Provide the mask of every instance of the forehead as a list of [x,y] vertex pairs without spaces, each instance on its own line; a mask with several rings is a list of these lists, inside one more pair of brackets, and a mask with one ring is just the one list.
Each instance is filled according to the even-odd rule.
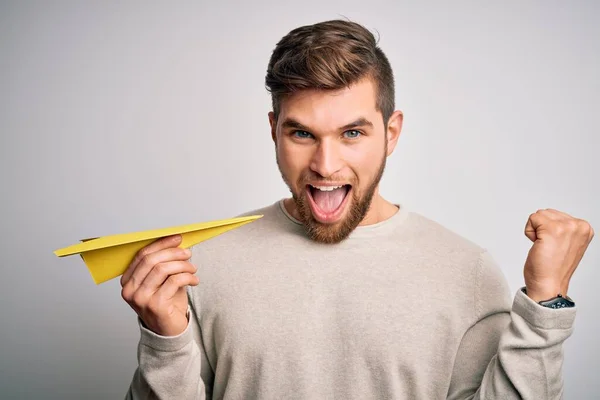
[[308,126],[325,130],[337,128],[364,116],[374,122],[377,116],[375,87],[370,79],[365,79],[345,88],[334,91],[327,91],[310,89],[297,92],[286,97],[281,103],[279,121],[283,121],[289,118],[300,122]]

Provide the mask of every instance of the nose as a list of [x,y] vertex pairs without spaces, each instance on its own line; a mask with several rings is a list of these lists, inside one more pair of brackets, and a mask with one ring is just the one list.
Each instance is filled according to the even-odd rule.
[[311,160],[310,168],[314,172],[325,178],[330,177],[342,169],[343,161],[338,146],[333,141],[321,140],[318,145]]

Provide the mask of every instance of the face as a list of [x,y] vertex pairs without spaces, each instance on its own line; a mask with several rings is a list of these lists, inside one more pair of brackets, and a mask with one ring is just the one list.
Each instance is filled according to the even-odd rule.
[[387,156],[393,151],[400,130],[401,113],[395,112],[386,127],[381,114],[376,108],[375,88],[370,79],[365,79],[347,88],[337,91],[306,90],[295,93],[282,101],[278,120],[274,119],[273,113],[269,114],[273,138],[275,142],[277,163],[284,181],[290,189],[293,201],[292,214],[303,223],[309,236],[314,240],[325,243],[337,243],[343,240],[360,224],[365,222],[379,199],[378,186],[384,170]]

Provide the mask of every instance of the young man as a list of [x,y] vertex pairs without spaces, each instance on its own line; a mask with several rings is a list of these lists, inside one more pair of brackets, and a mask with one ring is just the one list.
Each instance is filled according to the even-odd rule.
[[391,67],[372,34],[355,22],[330,21],[294,29],[279,42],[269,63],[266,81],[274,103],[269,118],[278,167],[293,196],[246,214],[264,214],[261,219],[184,251],[177,236],[156,241],[138,254],[122,278],[122,296],[139,315],[141,334],[138,352],[139,365],[126,397],[130,399],[164,398],[185,399],[555,399],[562,395],[562,344],[572,333],[575,307],[566,297],[569,281],[594,234],[588,223],[554,210],[540,210],[529,216],[524,233],[534,242],[524,268],[525,287],[512,296],[499,268],[486,250],[430,220],[382,197],[377,190],[388,156],[394,151],[402,126],[402,112],[394,110],[394,85]]

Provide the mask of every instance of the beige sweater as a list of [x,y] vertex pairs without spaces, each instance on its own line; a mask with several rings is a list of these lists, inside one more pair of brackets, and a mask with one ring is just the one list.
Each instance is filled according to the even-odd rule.
[[390,219],[375,225],[359,227],[349,239],[337,245],[321,245],[307,239],[300,224],[284,211],[281,201],[248,214],[265,214],[261,219],[193,247],[192,261],[197,265],[201,284],[189,290],[190,323],[186,331],[175,337],[161,337],[140,326],[139,362],[126,399],[416,399],[557,399],[562,397],[563,342],[571,335],[576,309],[551,309],[540,306],[519,290],[513,298],[501,271],[486,250],[421,215],[403,208]]

